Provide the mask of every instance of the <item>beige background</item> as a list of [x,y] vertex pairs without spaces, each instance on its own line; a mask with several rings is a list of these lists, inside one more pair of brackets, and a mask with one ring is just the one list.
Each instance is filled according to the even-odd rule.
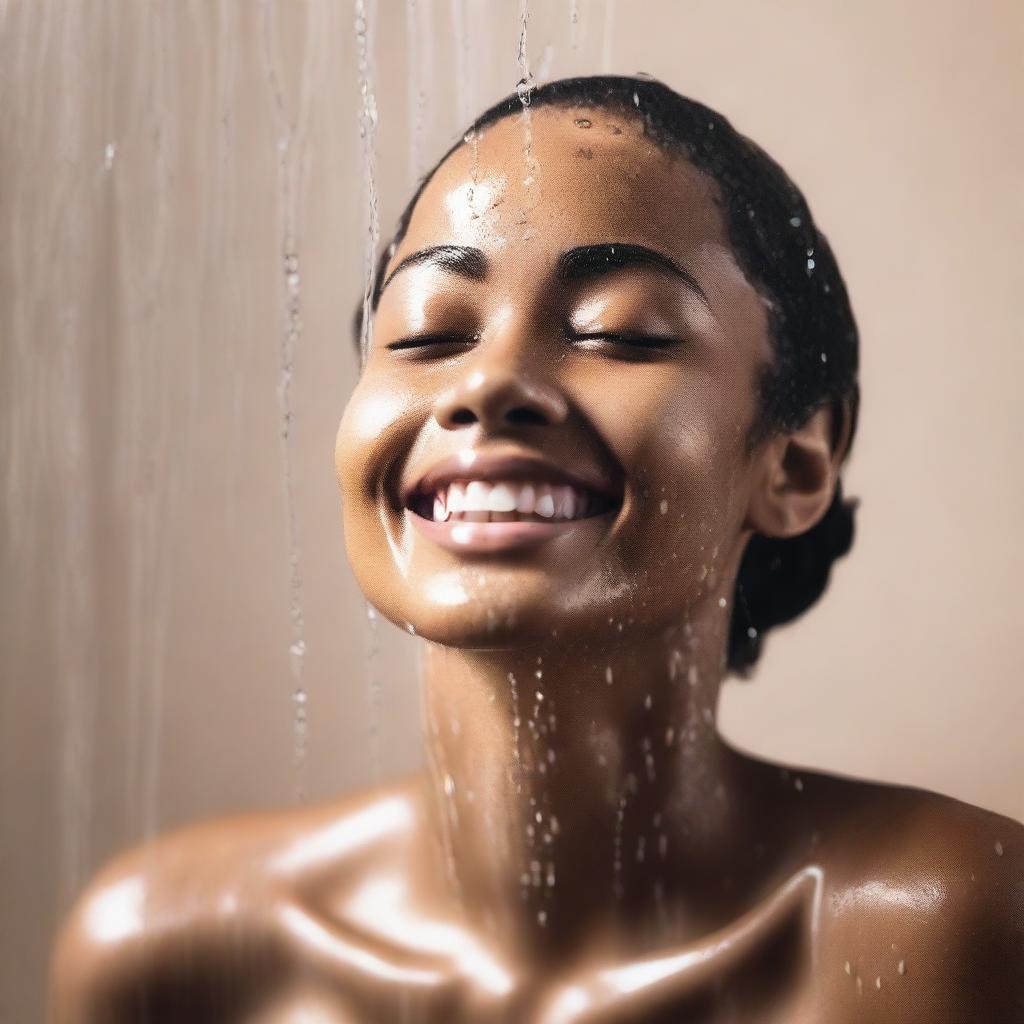
[[[344,560],[332,464],[333,433],[356,370],[347,330],[361,282],[368,221],[358,129],[357,45],[351,2],[215,0],[0,1],[0,484],[3,488],[0,742],[0,1021],[20,1024],[39,1019],[47,948],[55,921],[99,862],[128,842],[197,816],[331,795],[413,768],[419,757],[413,641],[382,623],[374,633]],[[826,600],[796,628],[773,637],[755,682],[726,687],[723,721],[730,738],[768,757],[933,788],[1024,819],[1019,507],[1024,496],[1019,405],[1024,366],[1018,308],[1022,287],[1022,15],[1016,2],[622,1],[533,2],[526,48],[538,78],[598,70],[647,71],[719,109],[774,154],[802,186],[838,253],[862,328],[864,409],[847,488],[863,499],[854,554],[839,567]],[[383,1],[368,10],[381,223],[390,227],[412,183],[476,111],[512,89],[518,76],[516,3]],[[299,317],[290,385],[291,443],[283,447],[281,392],[288,254],[297,258]],[[305,762],[297,769],[292,690],[309,692]],[[302,638],[307,648],[297,683],[288,647]]]

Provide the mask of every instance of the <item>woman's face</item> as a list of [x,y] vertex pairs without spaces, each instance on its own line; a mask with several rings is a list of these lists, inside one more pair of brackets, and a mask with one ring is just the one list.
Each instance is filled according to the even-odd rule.
[[746,521],[754,462],[746,441],[756,413],[757,381],[771,354],[764,304],[734,261],[711,179],[644,137],[639,121],[594,110],[540,108],[496,123],[452,155],[436,173],[415,207],[407,233],[389,263],[365,368],[342,419],[336,453],[349,558],[368,599],[387,617],[429,639],[460,647],[502,648],[544,641],[617,637],[668,629],[701,609],[731,615],[731,583],[749,530]]

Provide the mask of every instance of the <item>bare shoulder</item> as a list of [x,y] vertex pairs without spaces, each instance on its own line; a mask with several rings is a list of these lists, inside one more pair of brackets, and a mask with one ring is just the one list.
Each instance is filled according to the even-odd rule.
[[[119,855],[99,872],[74,905],[58,936],[51,967],[50,1014],[51,1024],[78,1024],[141,1019],[150,1008],[132,1004],[146,993],[162,1007],[168,1004],[167,992],[189,990],[191,1006],[205,985],[225,989],[224,977],[213,977],[227,954],[245,985],[239,987],[233,1005],[211,1009],[210,1019],[227,1019],[241,1012],[236,1000],[259,1001],[267,995],[259,986],[277,981],[289,960],[287,929],[282,927],[282,914],[303,903],[305,891],[344,886],[360,877],[360,861],[396,855],[415,825],[416,803],[409,784],[373,794],[311,807],[217,819],[181,828]],[[164,1019],[162,1010],[151,1015],[153,1020]]]
[[845,817],[832,831],[820,944],[828,986],[849,1004],[852,1019],[862,1020],[869,1010],[873,1020],[946,1022],[1024,1020],[1024,827],[1016,821],[945,796],[911,788],[861,783]]

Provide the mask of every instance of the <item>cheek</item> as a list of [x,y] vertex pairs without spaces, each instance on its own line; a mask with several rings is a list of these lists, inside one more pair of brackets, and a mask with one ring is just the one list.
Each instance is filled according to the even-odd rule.
[[743,519],[747,472],[742,415],[726,401],[716,400],[717,389],[698,389],[691,387],[646,388],[642,402],[606,415],[615,422],[602,424],[603,436],[615,439],[614,454],[625,468],[631,484],[629,516],[620,538],[621,559],[649,602],[661,599],[671,605],[686,603],[715,588],[730,568],[738,545]]
[[371,377],[364,376],[355,389],[344,411],[336,439],[335,452],[336,472],[345,502],[358,500],[362,496],[374,499],[377,480],[381,467],[379,463],[387,458],[387,451],[399,443],[395,436],[402,433],[401,425],[407,417],[410,403],[405,395],[392,385],[376,385]]

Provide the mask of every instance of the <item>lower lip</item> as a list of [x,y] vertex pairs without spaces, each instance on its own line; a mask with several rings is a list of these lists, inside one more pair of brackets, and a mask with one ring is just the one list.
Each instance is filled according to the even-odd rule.
[[417,529],[429,539],[445,549],[460,553],[502,553],[529,549],[588,525],[594,525],[596,517],[581,519],[550,522],[499,522],[479,523],[459,521],[434,521],[410,512],[411,517]]

